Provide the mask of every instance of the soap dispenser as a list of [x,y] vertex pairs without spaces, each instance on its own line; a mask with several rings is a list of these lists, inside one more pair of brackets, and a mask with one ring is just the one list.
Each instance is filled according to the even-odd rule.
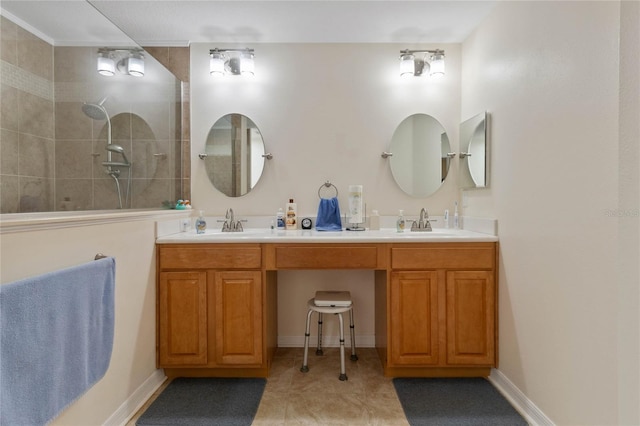
[[401,209],[399,212],[398,217],[396,223],[396,229],[398,233],[400,233],[404,232],[405,226],[405,222],[403,214],[403,210]]
[[195,223],[196,233],[199,234],[204,234],[206,229],[206,220],[205,222],[203,211],[201,211],[203,210],[199,211],[199,215]]

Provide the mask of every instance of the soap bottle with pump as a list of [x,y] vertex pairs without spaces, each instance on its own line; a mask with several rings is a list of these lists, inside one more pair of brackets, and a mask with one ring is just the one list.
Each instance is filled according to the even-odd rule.
[[402,208],[399,212],[398,217],[396,223],[396,229],[398,233],[400,233],[404,232],[405,228],[405,221],[403,213],[403,212]]
[[276,228],[279,230],[284,230],[285,228],[285,216],[284,212],[282,208],[279,208],[276,218]]
[[206,220],[205,222],[203,211],[201,211],[203,210],[199,211],[199,215],[195,223],[196,233],[199,234],[204,234],[206,229]]
[[289,199],[286,207],[285,220],[286,230],[293,230],[297,229],[297,205],[293,199]]

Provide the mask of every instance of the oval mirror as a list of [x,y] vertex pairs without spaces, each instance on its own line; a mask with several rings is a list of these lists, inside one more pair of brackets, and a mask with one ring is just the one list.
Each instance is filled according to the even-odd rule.
[[390,164],[392,174],[396,182],[405,193],[417,197],[429,196],[439,189],[448,173],[450,164],[450,143],[445,130],[438,120],[427,114],[414,114],[403,120],[397,128],[392,138],[390,149],[391,153]]
[[488,166],[486,128],[486,112],[483,112],[463,122],[460,127],[460,142],[461,150],[460,157],[461,161],[460,168],[460,184],[461,188],[483,188],[488,186]]
[[261,176],[264,166],[264,156],[265,152],[263,138],[256,124],[246,116],[234,113],[226,115],[217,120],[210,130],[206,140],[204,161],[207,174],[214,187],[229,197],[238,197],[247,194],[254,188]]

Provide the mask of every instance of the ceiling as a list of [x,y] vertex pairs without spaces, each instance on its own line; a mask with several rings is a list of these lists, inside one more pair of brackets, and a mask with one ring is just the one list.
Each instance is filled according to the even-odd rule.
[[47,1],[2,0],[2,13],[20,20],[35,29],[50,42],[57,45],[86,45],[125,44],[131,40],[101,16],[105,16],[138,44],[145,46],[185,46],[195,42],[240,43],[461,43],[492,9],[498,1],[428,1],[376,0],[372,1],[310,0],[209,1],[171,0],[154,1],[142,0],[89,0]]

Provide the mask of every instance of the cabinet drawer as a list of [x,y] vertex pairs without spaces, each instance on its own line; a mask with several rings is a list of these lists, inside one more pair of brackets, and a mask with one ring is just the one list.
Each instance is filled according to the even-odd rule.
[[471,244],[429,245],[429,247],[393,246],[391,250],[391,265],[393,269],[444,269],[448,268],[465,269],[493,269],[495,264],[495,243],[475,243]]
[[377,269],[379,264],[378,259],[379,255],[377,246],[350,246],[343,244],[338,245],[314,246],[297,245],[276,246],[274,251],[275,269]]
[[232,269],[253,269],[261,268],[262,264],[262,251],[260,245],[234,245],[224,246],[217,244],[214,246],[205,246],[197,244],[189,246],[169,247],[159,246],[158,252],[160,269],[223,269],[227,270]]

